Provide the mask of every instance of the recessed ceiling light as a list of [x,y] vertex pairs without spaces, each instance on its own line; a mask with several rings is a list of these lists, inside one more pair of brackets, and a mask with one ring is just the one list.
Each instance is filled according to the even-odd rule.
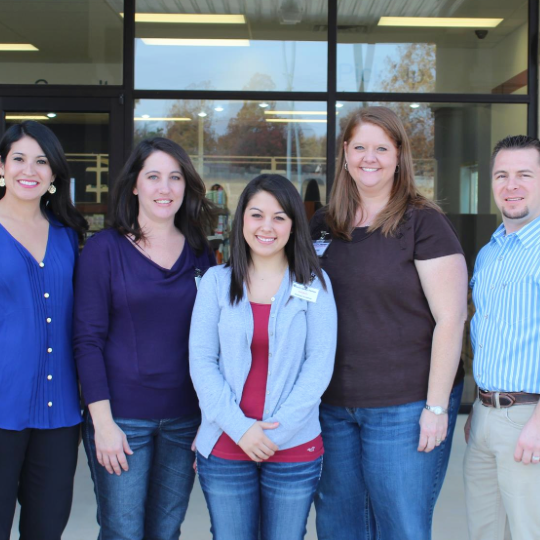
[[[156,13],[135,13],[135,22],[142,23],[173,23],[196,24],[246,24],[245,16],[241,14],[190,14]],[[124,18],[124,13],[120,13],[120,17]]]
[[36,51],[40,50],[35,47],[35,46],[31,44],[15,43],[0,43],[0,51],[10,51],[14,52],[16,51],[21,52]]
[[46,120],[50,119],[47,116],[43,115],[6,115],[5,118],[7,120]]
[[216,106],[214,110],[218,112],[222,112],[224,109],[223,107],[219,106],[217,108]]
[[150,115],[149,114],[144,114],[140,116],[144,119],[146,119],[150,118]]
[[341,108],[345,105],[343,103],[337,102],[336,104],[336,108]]
[[49,113],[48,112],[46,116],[49,118],[54,118],[58,115],[56,113],[52,112]]
[[192,119],[188,117],[149,117],[148,115],[144,115],[144,117],[135,117],[134,120],[137,121],[155,121],[176,122],[191,121]]
[[264,112],[265,115],[283,115],[287,114],[292,115],[304,115],[302,114],[311,115],[321,115],[326,116],[328,112],[324,111],[283,111],[269,110]]
[[462,18],[440,17],[381,17],[377,25],[381,26],[414,27],[433,27],[462,28],[495,28],[505,19],[495,18]]
[[206,117],[207,115],[207,113],[203,111],[202,111],[198,113],[198,116],[202,118]]
[[288,119],[278,118],[266,118],[267,123],[268,122],[283,123],[327,123],[327,119],[304,119],[292,118]]
[[250,41],[246,39],[183,39],[161,38],[140,38],[145,45],[160,46],[195,46],[218,47],[250,47]]
[[410,106],[410,108],[416,109],[420,107],[420,104],[418,103],[411,103]]
[[264,108],[270,107],[269,106],[269,104],[265,102],[263,102],[259,104],[259,107]]

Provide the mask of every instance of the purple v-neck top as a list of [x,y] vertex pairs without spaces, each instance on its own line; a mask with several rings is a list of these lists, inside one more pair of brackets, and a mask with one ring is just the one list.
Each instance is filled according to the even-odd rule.
[[150,419],[175,418],[197,413],[198,401],[189,375],[188,344],[191,316],[196,294],[195,275],[198,268],[202,273],[216,262],[210,250],[197,257],[187,241],[182,253],[171,269],[162,268],[139,251],[126,237],[111,229],[100,232],[89,239],[80,257],[76,272],[74,318],[74,351],[84,399],[87,404],[102,400],[110,400],[113,416],[125,418]]

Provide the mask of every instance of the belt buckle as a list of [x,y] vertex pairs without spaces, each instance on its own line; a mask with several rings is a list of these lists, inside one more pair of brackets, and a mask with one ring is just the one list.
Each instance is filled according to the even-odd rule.
[[492,397],[492,404],[496,409],[500,409],[501,407],[499,399],[500,395],[500,392],[493,392]]

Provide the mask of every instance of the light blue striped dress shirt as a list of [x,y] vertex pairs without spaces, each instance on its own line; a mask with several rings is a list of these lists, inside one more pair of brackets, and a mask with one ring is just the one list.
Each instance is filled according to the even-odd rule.
[[475,381],[480,388],[491,391],[498,391],[540,393],[540,217],[508,236],[503,223],[495,232],[490,241],[479,253],[471,283],[476,311],[471,323],[471,337],[474,354],[473,370]]

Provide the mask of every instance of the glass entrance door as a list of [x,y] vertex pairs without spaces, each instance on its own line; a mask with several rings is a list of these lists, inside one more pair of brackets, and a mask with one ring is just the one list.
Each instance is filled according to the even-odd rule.
[[111,148],[111,142],[115,139],[111,135],[111,127],[114,121],[114,111],[108,110],[105,102],[101,108],[106,110],[89,111],[79,110],[66,110],[66,106],[80,105],[76,103],[55,103],[49,100],[40,107],[36,107],[36,100],[14,99],[11,103],[1,102],[0,118],[5,129],[15,124],[28,120],[38,121],[50,128],[58,138],[64,150],[69,164],[71,176],[71,196],[76,206],[89,222],[91,232],[98,231],[105,226],[111,184],[110,179],[116,175],[122,163],[122,148]]

